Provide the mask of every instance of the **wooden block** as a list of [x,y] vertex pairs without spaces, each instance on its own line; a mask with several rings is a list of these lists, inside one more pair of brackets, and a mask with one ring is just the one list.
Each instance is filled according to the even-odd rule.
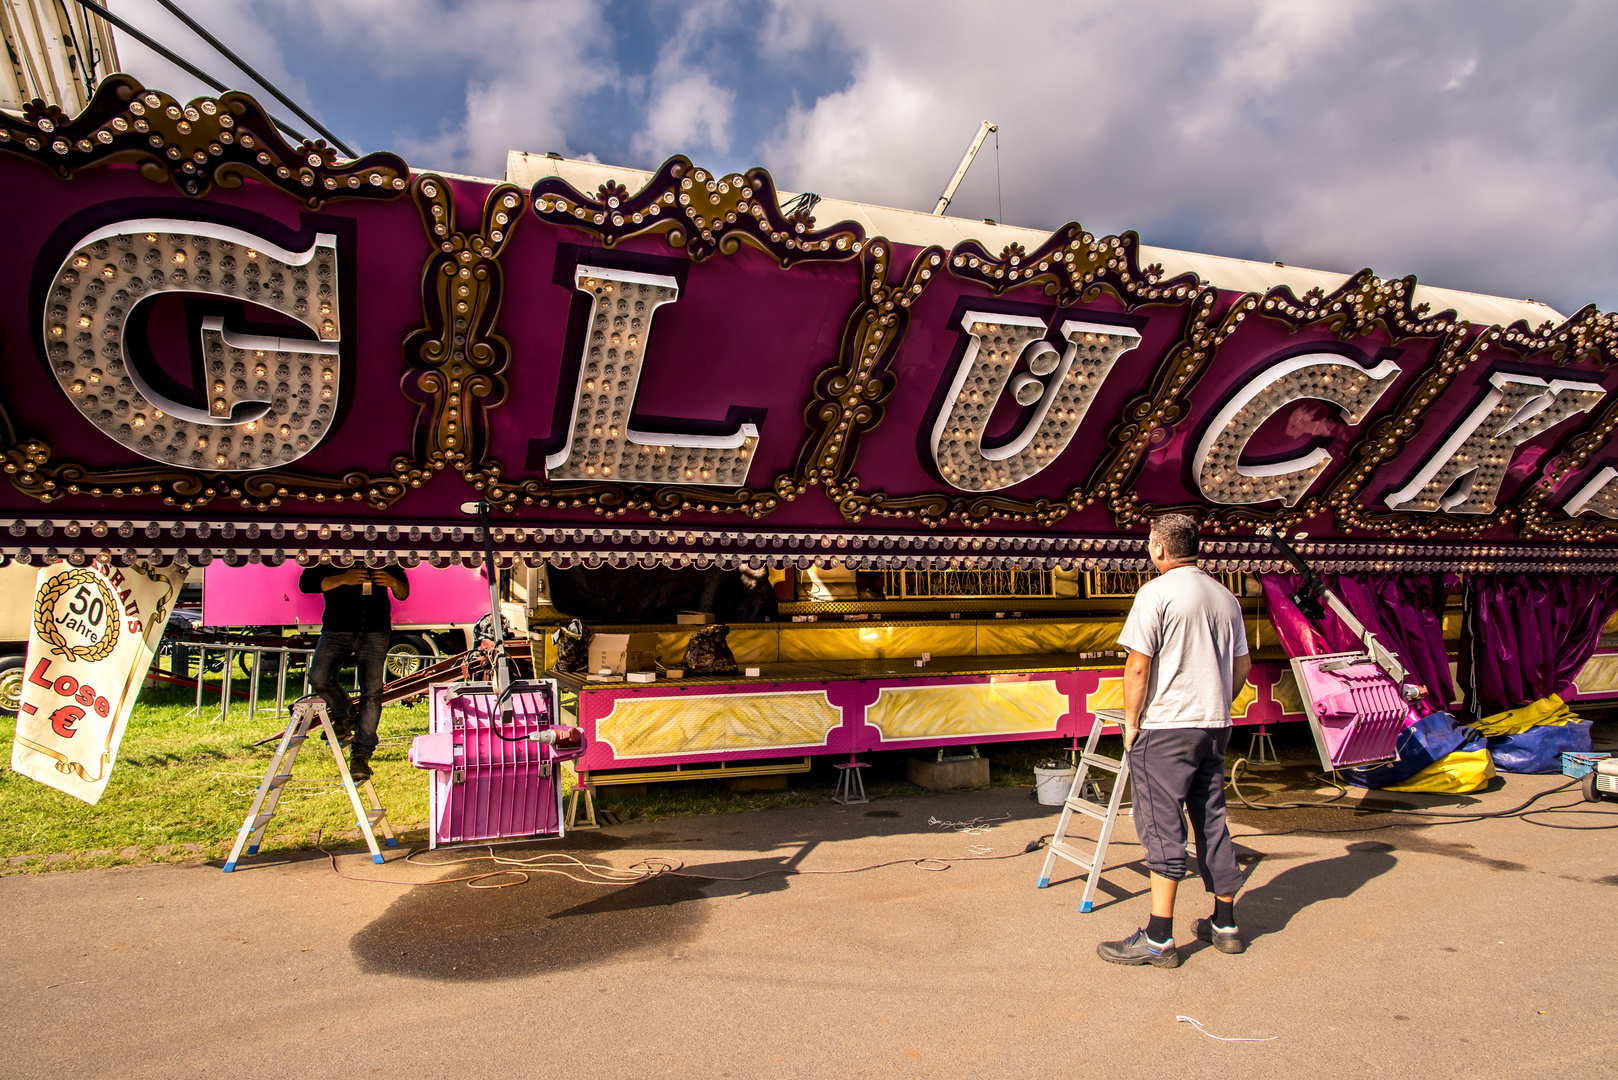
[[909,758],[906,762],[907,781],[929,790],[948,791],[988,787],[990,782],[989,759],[966,757],[943,761]]
[[777,791],[788,789],[788,780],[785,774],[777,775],[748,776],[726,779],[726,785],[731,792]]

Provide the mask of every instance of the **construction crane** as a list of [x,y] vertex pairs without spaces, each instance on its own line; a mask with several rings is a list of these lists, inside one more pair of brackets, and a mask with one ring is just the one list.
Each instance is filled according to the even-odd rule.
[[981,146],[989,134],[998,131],[997,124],[984,120],[956,170],[940,197],[936,206],[932,212],[934,216],[942,216],[955,194]]

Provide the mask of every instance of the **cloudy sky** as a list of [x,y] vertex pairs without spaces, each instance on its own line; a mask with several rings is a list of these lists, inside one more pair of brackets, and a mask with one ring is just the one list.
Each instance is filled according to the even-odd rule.
[[[1461,0],[1221,0],[988,4],[950,0],[705,0],[584,3],[538,0],[176,0],[181,6],[354,147],[399,152],[417,167],[501,177],[507,149],[551,151],[648,169],[676,151],[718,170],[765,165],[783,188],[929,210],[982,119],[999,123],[950,212],[1049,229],[1073,219],[1106,233],[1134,228],[1147,243],[1349,272],[1368,265],[1384,276],[1415,274],[1429,284],[1545,300],[1568,314],[1587,303],[1618,308],[1618,5],[1597,2]],[[112,9],[228,84],[253,87],[154,0],[112,0]],[[185,98],[206,89],[130,39],[119,39],[124,69]]]

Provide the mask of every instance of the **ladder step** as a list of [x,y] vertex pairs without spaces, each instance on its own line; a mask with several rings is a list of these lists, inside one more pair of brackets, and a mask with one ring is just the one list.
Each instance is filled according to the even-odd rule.
[[366,816],[370,824],[375,825],[385,817],[386,811],[381,808],[376,808],[368,811]]
[[1093,855],[1065,842],[1052,842],[1049,846],[1050,850],[1059,856],[1088,870],[1092,867]]
[[261,813],[254,818],[251,831],[256,831],[266,825],[274,817],[274,813]]
[[268,787],[272,789],[281,787],[290,780],[292,774],[288,773],[284,773],[276,775],[269,780]]
[[294,735],[289,741],[289,746],[297,746],[308,739],[308,735]]
[[1095,819],[1104,821],[1107,817],[1107,808],[1083,798],[1070,798],[1064,803],[1068,809],[1085,814]]
[[1121,772],[1124,763],[1119,759],[1086,752],[1081,754],[1081,760],[1086,764],[1115,773]]

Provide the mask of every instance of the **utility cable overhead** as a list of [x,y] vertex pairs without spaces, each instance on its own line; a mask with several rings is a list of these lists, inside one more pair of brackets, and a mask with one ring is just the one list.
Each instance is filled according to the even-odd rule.
[[[188,61],[132,25],[126,20],[90,0],[75,0],[81,7],[94,14],[221,94],[229,91],[228,86]],[[271,116],[272,121],[291,138],[298,141],[308,141],[307,136],[285,123]]]
[[256,82],[296,115],[314,128],[347,157],[356,158],[357,154],[328,129],[191,17],[172,0],[157,0],[160,4],[177,17],[219,53]]

